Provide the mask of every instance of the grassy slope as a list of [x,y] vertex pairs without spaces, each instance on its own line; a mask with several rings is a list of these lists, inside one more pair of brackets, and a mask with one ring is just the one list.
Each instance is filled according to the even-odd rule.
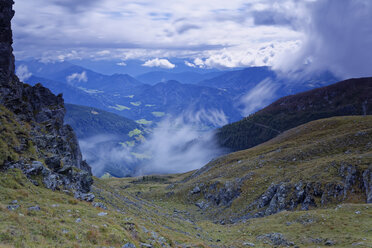
[[[0,247],[120,247],[129,241],[140,247],[141,242],[151,243],[156,247],[162,247],[159,242],[152,242],[154,236],[165,238],[166,244],[172,247],[244,247],[243,242],[253,242],[258,247],[273,247],[255,238],[260,235],[275,232],[280,232],[289,240],[302,247],[325,247],[323,242],[327,239],[337,241],[337,247],[349,247],[353,244],[362,242],[358,247],[370,247],[372,243],[371,232],[372,218],[372,207],[364,204],[345,204],[335,208],[293,212],[283,212],[273,216],[252,220],[234,225],[216,225],[209,221],[199,220],[195,217],[193,212],[186,212],[181,205],[155,201],[146,201],[133,192],[134,188],[145,191],[157,188],[157,184],[136,184],[129,192],[125,189],[133,179],[107,180],[96,179],[95,192],[110,209],[104,210],[92,207],[89,203],[77,201],[72,197],[61,193],[34,186],[18,171],[10,171],[0,174]],[[17,200],[21,206],[17,211],[10,211],[5,208],[12,200]],[[41,211],[35,213],[26,209],[39,204]],[[323,239],[319,244],[311,243],[309,239]],[[108,216],[98,217],[99,212],[107,212]],[[171,176],[170,181],[178,180],[178,176]],[[76,218],[81,218],[81,223],[76,223]],[[176,208],[181,212],[175,213]],[[306,222],[313,219],[312,223]]]
[[[212,216],[227,216],[244,211],[246,203],[256,200],[273,183],[286,182],[290,183],[305,182],[318,182],[324,185],[328,183],[338,183],[343,180],[339,175],[339,169],[342,165],[349,164],[354,165],[362,170],[369,168],[372,169],[372,116],[364,117],[337,117],[315,121],[290,130],[275,138],[263,144],[250,149],[234,153],[220,158],[206,166],[211,168],[208,172],[195,177],[191,177],[186,183],[182,183],[176,187],[175,193],[181,201],[189,201],[190,199],[185,200],[183,196],[194,187],[201,183],[209,184],[216,181],[223,183],[227,181],[231,181],[249,174],[254,174],[250,180],[246,180],[242,186],[242,196],[235,200],[231,208],[226,210],[222,209],[212,214]],[[365,202],[365,196],[356,189],[355,196],[347,198],[345,202]]]
[[269,140],[282,132],[313,120],[335,116],[357,115],[372,114],[372,78],[362,78],[360,79],[352,79],[340,82],[329,86],[316,89],[306,92],[282,98],[265,108],[250,116],[245,118],[241,121],[224,126],[218,131],[217,136],[221,145],[236,151],[250,148],[254,146]]
[[[294,179],[326,181],[339,180],[329,163],[344,161],[365,167],[371,164],[372,117],[341,117],[316,121],[291,130],[260,146],[223,157],[209,164],[211,169],[206,173],[190,178],[193,172],[180,175],[158,176],[138,178],[96,180],[93,189],[98,201],[102,201],[108,206],[109,210],[96,209],[88,203],[77,201],[72,197],[60,192],[55,192],[33,185],[17,171],[0,172],[0,247],[120,247],[130,241],[141,247],[140,242],[151,243],[155,236],[164,237],[168,245],[174,247],[230,247],[244,247],[243,242],[252,242],[258,247],[273,247],[257,239],[257,236],[274,232],[280,232],[290,241],[301,247],[324,247],[325,240],[329,239],[337,242],[336,247],[349,247],[353,244],[360,243],[357,247],[370,247],[372,243],[372,207],[366,204],[360,204],[363,197],[350,199],[349,203],[338,206],[334,205],[323,208],[292,212],[285,211],[275,215],[232,225],[218,225],[210,221],[218,217],[225,217],[239,211],[247,202],[261,194],[271,183],[287,178]],[[255,177],[244,184],[242,196],[235,201],[230,209],[211,208],[211,212],[202,212],[193,204],[197,199],[190,198],[188,193],[198,182],[227,181],[241,176],[254,171]],[[18,200],[20,208],[13,213],[5,208],[14,200]],[[36,212],[28,211],[27,207],[39,205],[42,211]],[[96,214],[107,211],[108,216],[100,217]],[[310,239],[322,239],[318,245]],[[154,242],[154,247],[161,247],[160,242]],[[81,223],[75,223],[77,218],[81,218]],[[166,194],[173,191],[175,195]],[[60,204],[53,208],[52,204]]]
[[32,158],[37,159],[37,155],[32,143],[29,137],[30,127],[28,123],[20,123],[16,121],[15,116],[12,112],[7,109],[2,105],[0,105],[0,166],[7,160],[11,160],[15,161],[24,158]]

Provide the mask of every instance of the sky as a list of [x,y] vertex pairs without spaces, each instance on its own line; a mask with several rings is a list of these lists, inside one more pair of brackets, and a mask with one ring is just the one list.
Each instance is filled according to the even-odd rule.
[[57,61],[86,59],[91,60],[119,60],[121,66],[126,66],[126,61],[133,59],[143,60],[142,66],[152,68],[174,69],[175,65],[172,59],[182,59],[187,67],[194,68],[213,68],[222,69],[255,66],[272,66],[275,70],[287,73],[294,73],[301,71],[329,70],[340,77],[350,77],[371,76],[372,44],[372,1],[368,0],[192,0],[183,1],[175,0],[33,0],[15,0],[16,15],[13,21],[15,55],[17,59],[35,58],[44,61]]

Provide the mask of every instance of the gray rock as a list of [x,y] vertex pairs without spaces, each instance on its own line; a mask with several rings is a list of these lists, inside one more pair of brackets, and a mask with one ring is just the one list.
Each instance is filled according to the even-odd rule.
[[220,182],[216,182],[210,185],[205,195],[204,194],[204,198],[213,204],[219,206],[231,206],[233,200],[240,196],[241,192],[241,189],[240,189],[242,182],[238,180],[239,181],[229,181],[222,185],[221,184]]
[[363,246],[366,244],[363,242],[355,242],[357,243],[353,243],[352,246]]
[[18,209],[19,207],[20,209],[20,205],[10,205],[6,207],[8,208],[7,209],[10,211],[14,211]]
[[106,210],[107,210],[107,208],[103,203],[99,202],[93,202],[92,205],[93,207],[100,208]]
[[93,202],[95,198],[95,195],[91,193],[86,194],[84,193],[79,192],[75,192],[74,196],[77,200],[78,199],[89,202]]
[[34,161],[30,166],[28,170],[26,171],[26,175],[35,175],[42,174],[40,173],[44,170],[44,166],[41,162],[37,161]]
[[248,242],[244,242],[243,245],[243,246],[254,247],[255,247],[255,244],[253,243]]
[[333,246],[337,243],[334,241],[330,240],[326,240],[326,242],[324,244],[327,246]]
[[133,244],[131,243],[127,243],[123,246],[121,247],[124,248],[135,248],[137,247]]
[[258,236],[257,239],[258,240],[265,242],[263,243],[268,243],[273,245],[282,246],[290,246],[294,245],[293,242],[290,242],[285,239],[283,234],[279,233],[269,233],[271,234],[266,234]]
[[75,220],[75,223],[81,223],[82,219],[81,221],[81,218],[79,218]]
[[30,211],[40,211],[41,209],[37,204],[36,206],[30,207],[27,209]]
[[141,247],[147,248],[151,248],[154,247],[150,244],[145,243],[141,243]]
[[103,217],[101,216],[106,216],[109,214],[105,212],[101,212],[97,214],[98,216]]
[[362,175],[363,181],[363,186],[366,192],[366,202],[368,203],[372,203],[372,172],[369,170],[365,170]]
[[202,200],[201,200],[196,203],[195,204],[196,206],[203,210],[208,208],[209,206],[208,202],[206,202]]
[[10,203],[13,204],[18,204],[18,200],[14,200]]
[[189,193],[193,195],[194,194],[199,194],[201,191],[201,189],[197,186]]
[[59,171],[62,167],[62,165],[61,160],[59,156],[52,156],[54,157],[50,157],[45,160],[45,162],[48,168],[55,172]]

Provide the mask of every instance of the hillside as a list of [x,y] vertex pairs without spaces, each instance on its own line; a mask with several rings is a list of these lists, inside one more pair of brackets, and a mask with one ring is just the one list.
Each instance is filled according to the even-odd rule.
[[143,126],[133,121],[121,116],[95,108],[69,104],[65,104],[66,108],[65,123],[71,125],[75,131],[79,140],[83,156],[92,167],[92,171],[95,176],[112,175],[118,177],[123,177],[132,174],[134,169],[140,162],[135,159],[129,159],[144,140],[149,133],[149,130]]
[[66,109],[65,122],[73,127],[79,139],[87,138],[99,135],[112,135],[116,136],[118,140],[127,141],[131,139],[129,135],[130,132],[136,129],[143,130],[143,127],[139,124],[131,120],[121,116],[95,108],[89,107],[70,104],[65,104]]
[[[37,245],[67,247],[230,247],[284,247],[288,246],[309,247],[370,247],[372,243],[370,232],[372,208],[365,203],[372,200],[371,156],[372,116],[360,117],[340,117],[318,120],[290,130],[270,141],[254,148],[225,156],[211,162],[200,170],[180,175],[154,176],[120,179],[96,179],[92,189],[98,200],[93,204],[77,201],[62,192],[53,192],[31,184],[18,170],[10,170],[0,174],[0,219],[0,244],[33,247]],[[41,210],[32,210],[36,204]]]
[[295,127],[313,120],[335,116],[358,115],[368,115],[372,114],[372,78],[363,78],[359,79],[352,79],[344,81],[328,86],[316,89],[302,93],[285,97],[282,98],[263,109],[238,122],[227,125],[218,130],[217,137],[221,146],[228,148],[235,151],[249,148],[264,142],[291,128]]
[[178,201],[183,204],[190,204],[199,206],[205,218],[227,222],[238,222],[252,218],[267,216],[285,210],[306,210],[321,207],[328,207],[341,202],[358,203],[372,202],[372,191],[370,179],[372,156],[371,158],[372,116],[361,117],[353,116],[317,120],[300,126],[285,132],[272,140],[250,149],[230,154],[212,161],[207,165],[199,170],[191,173],[182,180],[167,188],[171,201]]

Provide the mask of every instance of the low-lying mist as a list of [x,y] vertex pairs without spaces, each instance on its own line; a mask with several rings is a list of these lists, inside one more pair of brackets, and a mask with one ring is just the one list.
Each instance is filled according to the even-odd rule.
[[219,111],[203,111],[202,115],[199,113],[196,118],[190,118],[190,113],[175,118],[171,117],[167,117],[157,124],[150,133],[146,136],[144,141],[132,147],[124,145],[124,140],[118,137],[110,135],[100,135],[79,141],[83,155],[92,168],[93,174],[99,177],[106,173],[116,177],[137,176],[152,174],[158,174],[181,173],[201,168],[214,158],[220,155],[224,152],[217,144],[215,138],[214,131],[206,131],[198,120],[207,113],[216,113],[212,117],[220,121],[216,116],[225,116]]
[[111,135],[98,135],[93,137],[85,139],[79,141],[80,146],[83,156],[87,161],[92,168],[92,174],[99,177],[106,173],[110,173],[112,175],[116,177],[121,177],[128,176],[133,174],[134,168],[138,162],[132,154],[132,150],[119,144],[118,137]]
[[205,132],[198,131],[196,127],[190,124],[185,123],[182,117],[174,119],[168,118],[158,124],[146,142],[145,142],[140,146],[140,150],[151,158],[151,159],[139,166],[136,172],[138,175],[147,174],[181,173],[201,168],[213,158],[221,154],[222,152],[215,141],[214,135],[213,131]]

